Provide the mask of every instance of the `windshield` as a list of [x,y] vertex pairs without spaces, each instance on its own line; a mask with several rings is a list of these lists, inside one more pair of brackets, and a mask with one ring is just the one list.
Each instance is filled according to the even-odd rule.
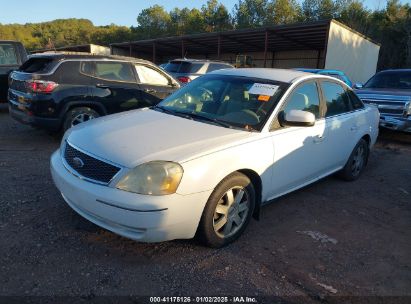
[[386,72],[379,73],[375,75],[365,84],[364,88],[375,88],[398,89],[411,89],[411,71],[392,71]]
[[261,130],[267,119],[270,114],[289,85],[285,83],[246,77],[219,75],[206,75],[196,79],[161,102],[157,107],[168,112],[181,113],[192,119],[197,119],[206,123],[215,123],[224,126],[234,127],[249,130]]
[[171,61],[163,68],[167,71],[171,73],[194,73],[198,72],[203,65],[202,63],[192,63],[184,61]]

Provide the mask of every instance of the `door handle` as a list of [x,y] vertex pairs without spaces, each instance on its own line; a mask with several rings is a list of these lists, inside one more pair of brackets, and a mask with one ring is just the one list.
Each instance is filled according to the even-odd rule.
[[318,136],[315,136],[313,140],[315,144],[316,143],[320,143],[323,142],[325,137],[321,135],[316,135]]
[[106,89],[108,88],[108,86],[104,84],[96,84],[96,87]]
[[153,93],[157,91],[153,89],[152,89],[144,89],[144,91],[148,93]]

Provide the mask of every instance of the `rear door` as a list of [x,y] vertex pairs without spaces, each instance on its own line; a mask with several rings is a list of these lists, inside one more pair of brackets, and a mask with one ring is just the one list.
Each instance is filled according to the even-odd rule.
[[332,167],[336,168],[344,165],[357,142],[356,138],[358,137],[361,117],[360,117],[350,101],[349,92],[342,84],[329,80],[322,80],[320,83],[323,99],[325,106],[325,115],[328,137],[328,146],[332,148],[330,153],[334,154]]
[[157,69],[149,65],[141,64],[135,64],[134,66],[138,80],[138,83],[141,89],[141,102],[149,106],[155,105],[168,96],[178,88],[174,81],[159,69]]
[[92,80],[91,88],[92,92],[92,100],[102,104],[109,114],[115,113],[128,110],[140,108],[146,106],[142,100],[140,89],[131,63],[122,61],[94,60],[81,62],[80,72],[85,75],[88,75]]

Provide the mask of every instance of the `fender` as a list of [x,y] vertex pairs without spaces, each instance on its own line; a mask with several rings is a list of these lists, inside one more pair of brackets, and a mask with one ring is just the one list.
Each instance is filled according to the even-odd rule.
[[98,108],[100,113],[103,113],[103,115],[107,115],[107,111],[105,107],[100,103],[93,101],[89,101],[86,100],[82,101],[71,101],[65,104],[63,108],[60,112],[60,118],[63,119],[69,109],[70,108],[84,106],[89,106],[96,107]]

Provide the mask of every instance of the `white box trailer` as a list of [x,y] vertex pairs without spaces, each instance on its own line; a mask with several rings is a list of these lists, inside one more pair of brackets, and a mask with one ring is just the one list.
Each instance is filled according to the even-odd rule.
[[353,30],[339,22],[332,20],[330,24],[324,69],[336,69],[344,71],[353,83],[365,83],[369,78],[375,74],[377,68],[380,46],[363,35]]

